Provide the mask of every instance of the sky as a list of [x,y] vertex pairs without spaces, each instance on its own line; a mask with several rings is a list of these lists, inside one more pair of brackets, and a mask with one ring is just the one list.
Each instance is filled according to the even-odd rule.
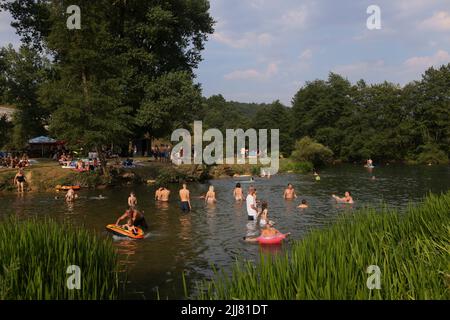
[[[354,82],[362,78],[369,83],[377,83],[385,80],[403,85],[411,81],[420,79],[422,73],[430,66],[437,66],[450,62],[450,0],[210,0],[210,13],[216,22],[214,34],[210,35],[202,54],[203,59],[195,73],[205,96],[221,94],[228,100],[247,102],[270,102],[278,100],[289,106],[295,93],[308,81],[326,78],[330,72],[338,73]],[[12,18],[6,13],[0,13],[0,46],[11,42],[17,47],[19,40],[10,24]],[[366,12],[370,4],[380,7],[381,29],[369,30],[365,22],[372,15]]]

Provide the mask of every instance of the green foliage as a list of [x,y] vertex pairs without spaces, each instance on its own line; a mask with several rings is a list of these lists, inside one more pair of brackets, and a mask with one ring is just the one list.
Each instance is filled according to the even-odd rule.
[[17,52],[11,45],[0,49],[0,84],[2,85],[0,94],[4,102],[15,106],[15,111],[13,117],[13,126],[10,130],[8,145],[9,148],[23,149],[30,138],[40,135],[45,133],[44,125],[46,124],[48,113],[38,102],[38,89],[46,81],[49,71],[49,61],[45,58],[41,57],[38,52],[22,45]]
[[447,154],[443,151],[439,149],[437,145],[433,144],[428,144],[424,146],[419,147],[421,151],[417,157],[417,162],[423,164],[448,164],[449,160]]
[[[341,300],[351,299],[364,300],[381,299],[385,300],[450,299],[448,271],[450,212],[450,193],[439,196],[430,195],[421,206],[410,206],[406,213],[385,209],[380,212],[370,209],[365,209],[350,215],[346,213],[327,229],[313,231],[302,240],[295,241],[289,253],[272,256],[262,255],[259,264],[239,261],[233,268],[231,276],[217,272],[213,281],[205,281],[200,284],[197,299],[230,299],[257,300],[273,299],[288,300],[320,299]],[[378,265],[381,271],[381,290],[370,290],[366,287],[369,274],[365,272],[369,265]]]
[[[252,127],[256,129],[279,129],[280,149],[280,153],[286,156],[290,155],[292,151],[294,142],[292,135],[292,119],[291,121],[292,115],[291,109],[284,106],[278,101],[276,101],[271,104],[259,109],[253,119],[252,123]],[[267,132],[270,134],[270,131]]]
[[199,86],[193,84],[192,79],[190,74],[186,72],[173,72],[160,77],[148,85],[145,98],[142,103],[142,107],[138,111],[136,119],[138,125],[144,128],[154,136],[164,136],[168,135],[177,128],[189,128],[201,107],[201,94]]
[[304,137],[297,141],[295,145],[295,149],[292,153],[292,158],[297,161],[307,161],[313,163],[316,167],[327,163],[332,160],[333,152],[327,147],[317,142],[309,137]]
[[424,74],[421,81],[412,82],[402,88],[397,85],[386,82],[378,84],[368,85],[362,80],[353,85],[338,75],[330,74],[327,81],[317,80],[308,83],[298,91],[293,100],[292,132],[296,139],[308,136],[329,147],[339,159],[350,161],[360,161],[371,157],[377,161],[386,160],[402,160],[416,156],[421,152],[419,147],[428,144],[436,145],[449,156],[450,122],[450,64],[442,66],[438,69],[430,68]]
[[[20,300],[27,299],[39,300],[80,299],[86,300],[95,299],[117,299],[119,292],[119,282],[118,255],[110,240],[98,238],[86,230],[78,229],[66,224],[62,225],[51,220],[41,221],[36,220],[22,221],[10,219],[0,223],[0,255],[2,259],[0,263],[0,299]],[[66,285],[69,275],[65,272],[70,265],[78,265],[81,270],[81,290],[69,290]]]
[[314,168],[314,164],[308,161],[295,161],[291,159],[283,159],[280,163],[280,171],[283,172],[290,172],[303,174],[311,172]]

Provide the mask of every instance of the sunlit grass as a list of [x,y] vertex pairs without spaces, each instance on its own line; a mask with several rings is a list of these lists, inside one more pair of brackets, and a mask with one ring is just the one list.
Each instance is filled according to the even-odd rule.
[[[59,224],[51,220],[41,221],[34,220],[20,221],[13,219],[0,222],[0,300],[5,299],[114,299],[118,297],[119,286],[118,269],[118,255],[110,240],[101,239],[85,230],[77,229],[66,224]],[[70,290],[67,286],[67,280],[71,274],[66,273],[69,265],[78,265],[81,270],[81,288]]]
[[[202,299],[450,299],[450,193],[441,196],[429,195],[419,207],[409,206],[403,214],[393,210],[384,209],[380,212],[367,208],[350,215],[344,215],[326,229],[313,231],[305,238],[294,243],[291,250],[286,254],[273,257],[262,255],[258,264],[247,262],[237,262],[230,276],[218,271],[213,281],[205,281],[199,284],[197,298]],[[381,270],[381,289],[369,290],[366,283],[369,276],[366,272],[368,265],[377,265]]]

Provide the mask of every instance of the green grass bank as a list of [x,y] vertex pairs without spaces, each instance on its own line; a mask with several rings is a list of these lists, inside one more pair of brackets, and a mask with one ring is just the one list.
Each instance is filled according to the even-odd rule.
[[[0,222],[0,300],[41,300],[80,299],[84,300],[99,299],[117,299],[119,295],[119,267],[118,255],[110,239],[101,239],[91,232],[73,227],[66,224],[60,224],[50,220],[41,221],[35,220],[20,221],[11,218]],[[66,282],[75,283],[73,278],[69,279],[74,272],[67,273],[67,268],[72,265],[80,267],[80,289],[69,289]]]
[[[231,276],[217,270],[214,280],[200,283],[196,298],[203,299],[370,299],[450,299],[450,193],[442,195],[429,195],[422,204],[408,207],[403,213],[386,208],[380,211],[366,209],[343,215],[334,223],[327,228],[313,231],[302,240],[294,242],[290,252],[275,256],[262,256],[258,264],[240,261],[235,264]],[[367,283],[370,274],[366,272],[369,265],[377,265],[380,269],[381,289],[368,290]]]

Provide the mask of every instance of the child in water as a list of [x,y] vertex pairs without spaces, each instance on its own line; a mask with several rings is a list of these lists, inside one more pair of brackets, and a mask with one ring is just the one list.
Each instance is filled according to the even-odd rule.
[[[260,237],[269,238],[282,234],[282,233],[273,227],[269,224],[266,224],[265,226],[261,231]],[[258,237],[244,237],[243,240],[249,242],[257,242],[259,241]],[[285,236],[291,235],[290,234],[290,233],[286,233]]]
[[269,220],[268,213],[268,204],[266,201],[262,201],[261,207],[260,220],[260,227],[263,228],[267,225],[273,226],[273,222]]

